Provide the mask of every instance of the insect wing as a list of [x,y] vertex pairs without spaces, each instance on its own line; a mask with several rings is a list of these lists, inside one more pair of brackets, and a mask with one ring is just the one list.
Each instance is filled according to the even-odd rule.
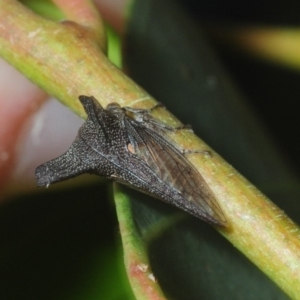
[[199,209],[199,212],[190,212],[195,215],[215,224],[224,225],[227,223],[225,217],[209,187],[201,175],[193,166],[179,149],[172,145],[172,141],[163,131],[159,126],[150,128],[142,123],[127,118],[126,125],[130,141],[136,154],[147,163],[150,168],[166,183],[177,193],[181,193],[187,202],[187,207],[189,207],[188,203],[191,202]]
[[86,172],[93,173],[115,180],[155,196],[211,223],[222,225],[226,225],[226,220],[212,192],[201,175],[173,143],[167,132],[173,129],[154,119],[150,113],[153,109],[147,110],[138,110],[127,108],[122,108],[114,103],[104,110],[94,97],[80,96],[81,101],[88,115],[88,119],[80,129],[77,137],[68,151],[59,157],[39,166],[36,170],[36,176],[39,186],[46,185],[73,177]]

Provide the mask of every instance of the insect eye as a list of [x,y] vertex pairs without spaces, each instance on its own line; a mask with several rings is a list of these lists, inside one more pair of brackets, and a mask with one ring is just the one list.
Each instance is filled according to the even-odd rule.
[[109,104],[108,103],[107,108],[109,110],[116,110],[121,109],[120,105],[117,103],[114,102]]

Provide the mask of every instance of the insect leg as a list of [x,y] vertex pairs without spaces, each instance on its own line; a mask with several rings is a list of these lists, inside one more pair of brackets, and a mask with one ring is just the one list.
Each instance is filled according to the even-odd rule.
[[160,108],[165,108],[165,107],[162,103],[158,102],[157,104],[152,107],[148,109],[141,109],[129,107],[127,106],[122,108],[126,109],[125,110],[130,112],[134,114],[148,114],[152,113],[155,109]]
[[178,126],[179,127],[173,127],[159,121],[154,118],[151,114],[152,112],[158,108],[165,108],[164,104],[163,104],[159,102],[159,103],[148,109],[139,109],[128,107],[124,107],[125,110],[132,113],[135,117],[133,118],[139,122],[143,121],[147,124],[144,125],[150,124],[149,123],[153,126],[150,127],[157,127],[163,130],[169,131],[171,132],[175,132],[179,130],[188,130],[192,131],[192,128],[190,124]]
[[153,112],[155,109],[160,108],[165,108],[165,105],[163,103],[159,102],[157,104],[152,107],[153,108],[148,109],[149,113]]
[[[149,109],[137,109],[129,107],[124,107],[125,110],[128,111],[134,115],[134,119],[140,123],[143,123],[144,126],[150,129],[155,131],[160,130],[167,132],[176,132],[180,130],[187,130],[193,132],[193,130],[190,124],[183,125],[175,127],[167,125],[167,124],[161,122],[153,117],[151,114],[155,109],[160,108],[165,108],[165,107],[162,103],[158,103]],[[188,150],[182,149],[177,146],[174,146],[181,154],[186,155],[186,154],[201,153],[205,155],[212,156],[211,152],[207,150]]]
[[189,124],[187,124],[175,127],[169,126],[160,122],[161,126],[165,127],[165,129],[169,131],[174,132],[181,130],[187,130],[193,132],[192,126]]

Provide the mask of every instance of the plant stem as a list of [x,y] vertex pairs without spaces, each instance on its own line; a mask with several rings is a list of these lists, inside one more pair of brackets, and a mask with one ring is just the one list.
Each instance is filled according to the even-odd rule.
[[[85,14],[92,19],[87,21],[88,17],[84,19],[84,25],[71,22],[56,23],[42,18],[32,12],[17,1],[11,0],[0,0],[0,55],[48,93],[54,96],[81,116],[86,117],[78,98],[79,95],[93,95],[105,106],[110,102],[118,100],[123,106],[136,99],[148,97],[147,93],[138,86],[122,72],[109,61],[103,52],[105,37],[99,37],[99,32],[104,33],[104,29],[86,27],[87,24],[96,24],[100,22],[94,20],[95,14]],[[77,12],[80,23],[82,11],[74,9],[73,13],[74,19]]]

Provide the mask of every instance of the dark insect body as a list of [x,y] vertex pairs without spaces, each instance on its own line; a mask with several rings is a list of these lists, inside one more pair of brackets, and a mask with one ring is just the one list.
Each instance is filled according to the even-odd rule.
[[191,164],[180,149],[174,145],[168,136],[166,131],[175,131],[183,128],[174,128],[159,122],[150,115],[155,107],[149,110],[135,109],[127,107],[122,108],[116,103],[109,104],[105,110],[94,97],[80,96],[79,98],[88,116],[86,121],[79,130],[78,135],[68,151],[59,157],[39,166],[36,170],[36,178],[39,186],[47,186],[52,183],[64,180],[87,172],[99,175],[126,185],[160,199],[190,213],[195,216],[215,225],[226,226],[227,222],[212,192],[201,175]]

